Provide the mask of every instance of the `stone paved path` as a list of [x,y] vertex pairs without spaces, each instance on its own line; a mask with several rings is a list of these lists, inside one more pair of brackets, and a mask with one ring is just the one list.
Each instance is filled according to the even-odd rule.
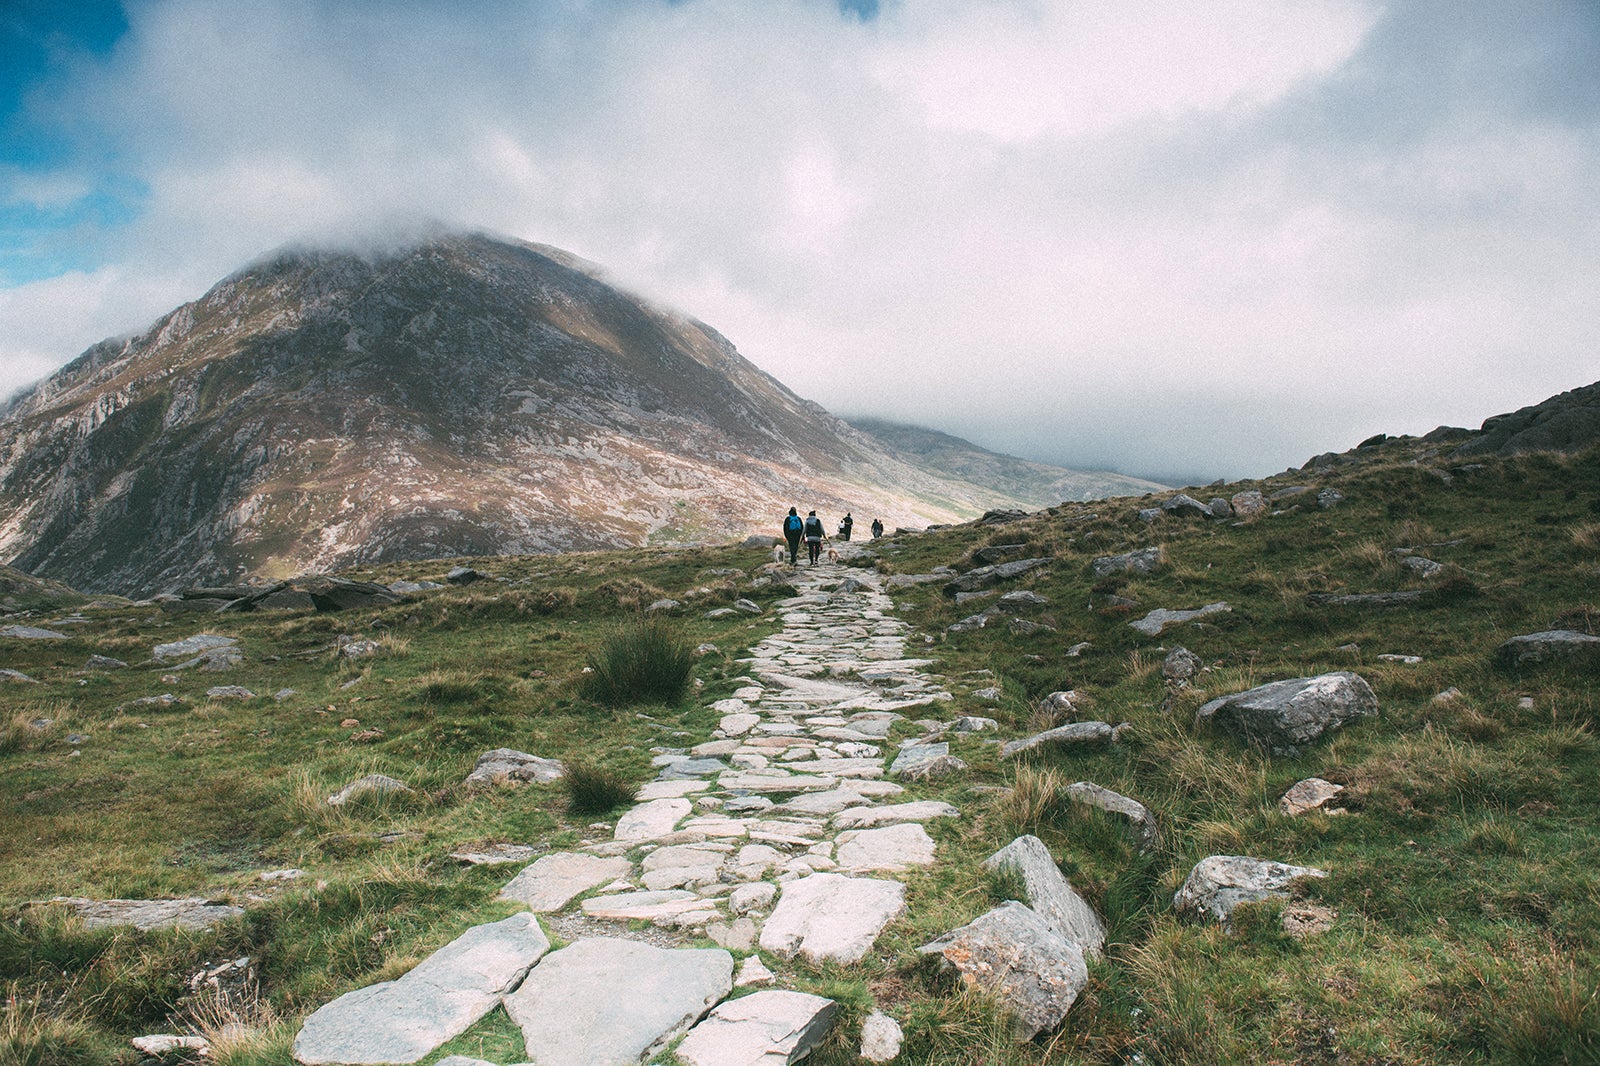
[[[704,935],[727,949],[850,963],[863,959],[885,927],[904,911],[904,887],[897,875],[934,861],[936,847],[922,823],[961,815],[946,803],[915,802],[885,775],[895,756],[885,740],[896,720],[944,716],[951,694],[923,669],[931,661],[907,656],[908,625],[895,618],[877,574],[835,564],[795,570],[797,596],[779,603],[784,628],[755,646],[736,694],[711,706],[723,716],[713,736],[692,748],[658,753],[661,778],[641,791],[639,804],[618,820],[613,839],[542,859],[522,871],[502,894],[548,914],[552,928],[572,943],[535,964],[521,991],[507,988],[504,998],[534,1047],[554,1040],[563,1050],[550,1060],[635,1063],[656,1052],[726,995],[727,951],[714,949],[624,951],[612,937],[643,938],[626,924],[643,918],[667,936]],[[836,1006],[819,997],[751,997],[698,1023],[685,1042],[697,1064],[785,1061],[825,1034]],[[632,1011],[624,1033],[615,1010],[532,1009],[568,989],[632,989],[639,986],[683,989],[686,1006],[661,1011],[659,1022]],[[415,1039],[396,1055],[364,1048],[342,1062],[414,1062],[457,1033],[431,1019],[413,1019],[408,1029],[439,1036],[434,1046],[417,1051]],[[320,1011],[349,1017],[370,991],[349,993]],[[750,984],[766,971],[748,959],[733,984]]]

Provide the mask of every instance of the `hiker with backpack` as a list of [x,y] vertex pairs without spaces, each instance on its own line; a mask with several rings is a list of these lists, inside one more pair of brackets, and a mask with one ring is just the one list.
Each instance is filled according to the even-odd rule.
[[807,544],[810,565],[815,565],[818,561],[821,550],[821,542],[827,538],[822,521],[818,518],[816,512],[811,510],[804,522],[804,533]]
[[850,513],[848,512],[841,521],[838,530],[840,540],[846,542],[850,540],[853,527],[853,519]]
[[874,518],[871,524],[871,533],[874,540],[878,539],[884,534],[884,525],[880,519]]
[[783,524],[783,534],[787,544],[791,566],[797,565],[798,552],[805,522],[798,516],[796,507],[791,506]]

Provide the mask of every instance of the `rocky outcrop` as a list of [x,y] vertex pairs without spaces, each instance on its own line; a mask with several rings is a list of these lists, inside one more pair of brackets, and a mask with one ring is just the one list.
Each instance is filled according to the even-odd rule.
[[1512,637],[1497,647],[1494,654],[1496,661],[1503,665],[1515,667],[1559,661],[1600,661],[1600,637],[1568,630],[1554,630]]
[[1509,455],[1533,451],[1578,451],[1600,441],[1600,382],[1558,394],[1540,403],[1485,420],[1478,434],[1457,447],[1453,454],[1458,457],[1496,454]]
[[1198,862],[1174,897],[1173,906],[1177,912],[1228,923],[1234,909],[1242,903],[1259,901],[1271,898],[1289,899],[1291,885],[1300,879],[1327,877],[1326,871],[1248,857],[1215,855]]

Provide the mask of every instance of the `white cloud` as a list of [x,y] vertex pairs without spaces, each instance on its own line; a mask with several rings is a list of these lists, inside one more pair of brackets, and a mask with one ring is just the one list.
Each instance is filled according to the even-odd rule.
[[[152,0],[130,9],[131,32],[108,61],[79,68],[40,103],[67,124],[88,125],[150,191],[140,218],[110,245],[103,270],[0,293],[0,391],[67,359],[104,334],[136,329],[264,250],[288,241],[383,229],[394,218],[432,217],[555,244],[601,263],[626,284],[710,322],[793,389],[836,410],[920,419],[1055,461],[1199,475],[1263,473],[1374,433],[1470,422],[1600,377],[1600,357],[1583,331],[1600,310],[1600,142],[1595,126],[1509,101],[1504,53],[1463,38],[1452,63],[1412,63],[1410,5],[1341,0],[1087,3],[1080,0],[902,0],[862,23],[821,0],[491,4],[469,16],[448,4],[348,5],[312,0]],[[1558,11],[1526,29],[1573,45]]]

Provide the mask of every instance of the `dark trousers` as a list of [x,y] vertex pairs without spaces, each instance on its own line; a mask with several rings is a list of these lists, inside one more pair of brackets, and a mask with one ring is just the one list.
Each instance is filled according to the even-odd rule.
[[786,535],[787,543],[791,565],[795,565],[797,562],[798,551],[801,538],[799,532],[792,535]]
[[821,539],[808,538],[807,542],[808,546],[809,560],[810,564],[815,564],[819,559],[821,548]]

